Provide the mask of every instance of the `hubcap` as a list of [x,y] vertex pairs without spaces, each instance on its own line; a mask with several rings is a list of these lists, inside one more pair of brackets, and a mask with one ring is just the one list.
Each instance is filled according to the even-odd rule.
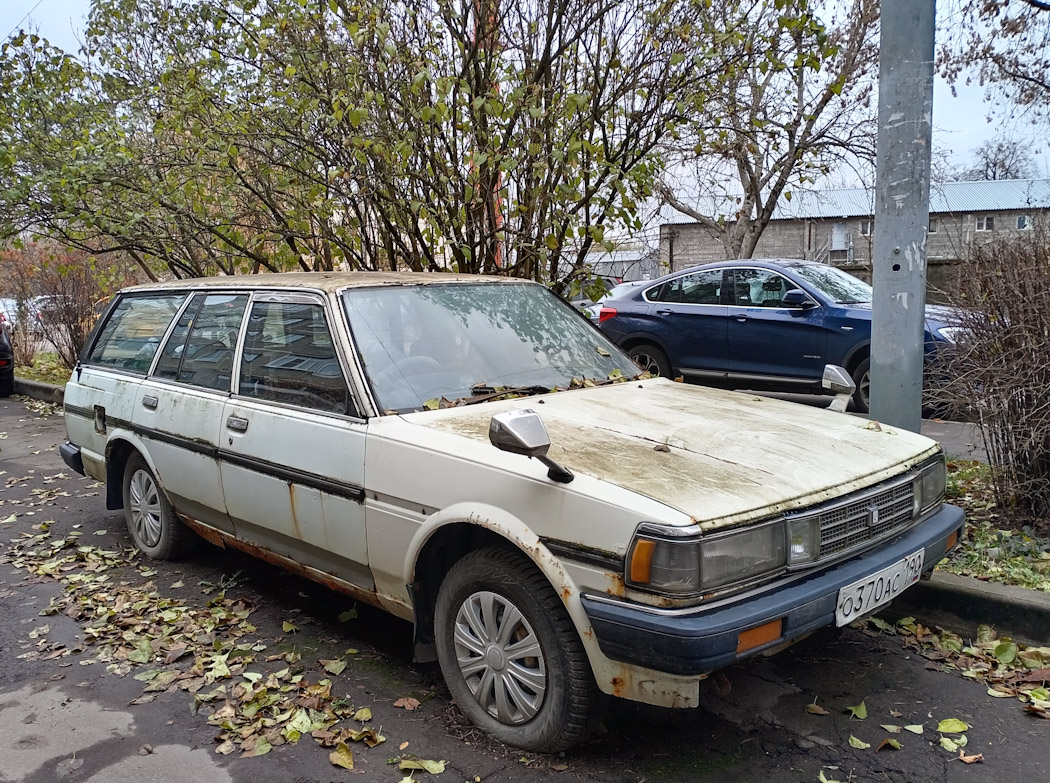
[[146,546],[153,547],[158,545],[162,531],[161,509],[159,491],[155,481],[146,470],[137,470],[131,477],[129,488],[130,512],[133,531],[137,539]]
[[659,365],[653,356],[645,352],[640,352],[633,355],[633,359],[636,365],[644,372],[648,372],[655,376],[660,376]]
[[869,404],[870,380],[870,371],[866,371],[861,377],[858,385],[858,389],[860,396],[866,408]]
[[454,639],[457,661],[466,684],[481,707],[503,724],[521,724],[535,716],[543,704],[546,688],[546,670],[542,648],[531,626],[517,607],[501,595],[488,591],[473,593],[464,601],[456,616]]

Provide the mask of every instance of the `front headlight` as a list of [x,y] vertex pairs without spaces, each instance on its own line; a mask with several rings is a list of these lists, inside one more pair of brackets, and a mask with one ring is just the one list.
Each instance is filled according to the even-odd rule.
[[967,327],[957,326],[946,326],[935,330],[936,335],[942,339],[953,344],[958,343],[966,336],[969,331]]
[[946,467],[944,456],[940,455],[937,459],[923,467],[913,482],[913,516],[920,516],[931,510],[943,501],[946,487]]
[[700,537],[698,529],[693,533],[650,525],[640,526],[628,554],[627,581],[632,586],[651,591],[682,596],[705,593],[727,585],[748,581],[782,569],[786,563],[784,522],[778,521],[727,533]]

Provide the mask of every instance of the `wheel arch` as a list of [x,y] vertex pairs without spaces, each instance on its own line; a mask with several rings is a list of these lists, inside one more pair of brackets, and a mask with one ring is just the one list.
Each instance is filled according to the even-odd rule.
[[654,335],[647,333],[633,333],[626,336],[617,342],[618,346],[625,351],[643,344],[651,344],[663,351],[665,355],[670,356],[667,348],[659,338]]
[[119,510],[124,508],[123,495],[123,481],[127,462],[133,453],[139,454],[145,461],[160,482],[154,465],[142,443],[136,438],[122,434],[108,441],[105,450],[106,480],[106,510]]
[[546,579],[565,607],[580,637],[594,670],[602,658],[580,600],[578,588],[559,560],[542,542],[532,529],[521,520],[497,507],[459,504],[435,515],[417,531],[406,557],[404,571],[413,602],[415,655],[418,661],[430,661],[436,658],[434,646],[434,613],[438,589],[444,576],[455,563],[467,554],[480,548],[497,547],[520,553],[536,566]]
[[843,367],[852,375],[861,362],[865,359],[870,357],[870,340],[866,340],[852,347],[843,360]]

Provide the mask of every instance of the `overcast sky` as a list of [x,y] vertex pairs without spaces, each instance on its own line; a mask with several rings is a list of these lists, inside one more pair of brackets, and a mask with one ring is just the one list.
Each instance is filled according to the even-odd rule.
[[[945,151],[959,165],[970,165],[972,150],[1001,130],[1033,142],[1033,152],[1039,176],[1050,177],[1050,159],[1040,136],[1022,122],[1004,121],[999,112],[991,123],[987,120],[994,108],[985,102],[983,88],[957,85],[955,97],[945,82],[937,77],[934,98],[934,148]],[[75,52],[79,47],[78,36],[85,23],[91,0],[0,0],[0,30],[4,40],[19,27],[36,29],[52,43],[67,51]]]

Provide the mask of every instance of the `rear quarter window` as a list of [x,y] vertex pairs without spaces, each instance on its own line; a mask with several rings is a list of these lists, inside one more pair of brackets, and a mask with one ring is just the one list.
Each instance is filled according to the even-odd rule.
[[173,318],[186,297],[184,293],[163,295],[136,295],[123,297],[114,307],[87,357],[87,363],[106,366],[143,374],[147,372]]

